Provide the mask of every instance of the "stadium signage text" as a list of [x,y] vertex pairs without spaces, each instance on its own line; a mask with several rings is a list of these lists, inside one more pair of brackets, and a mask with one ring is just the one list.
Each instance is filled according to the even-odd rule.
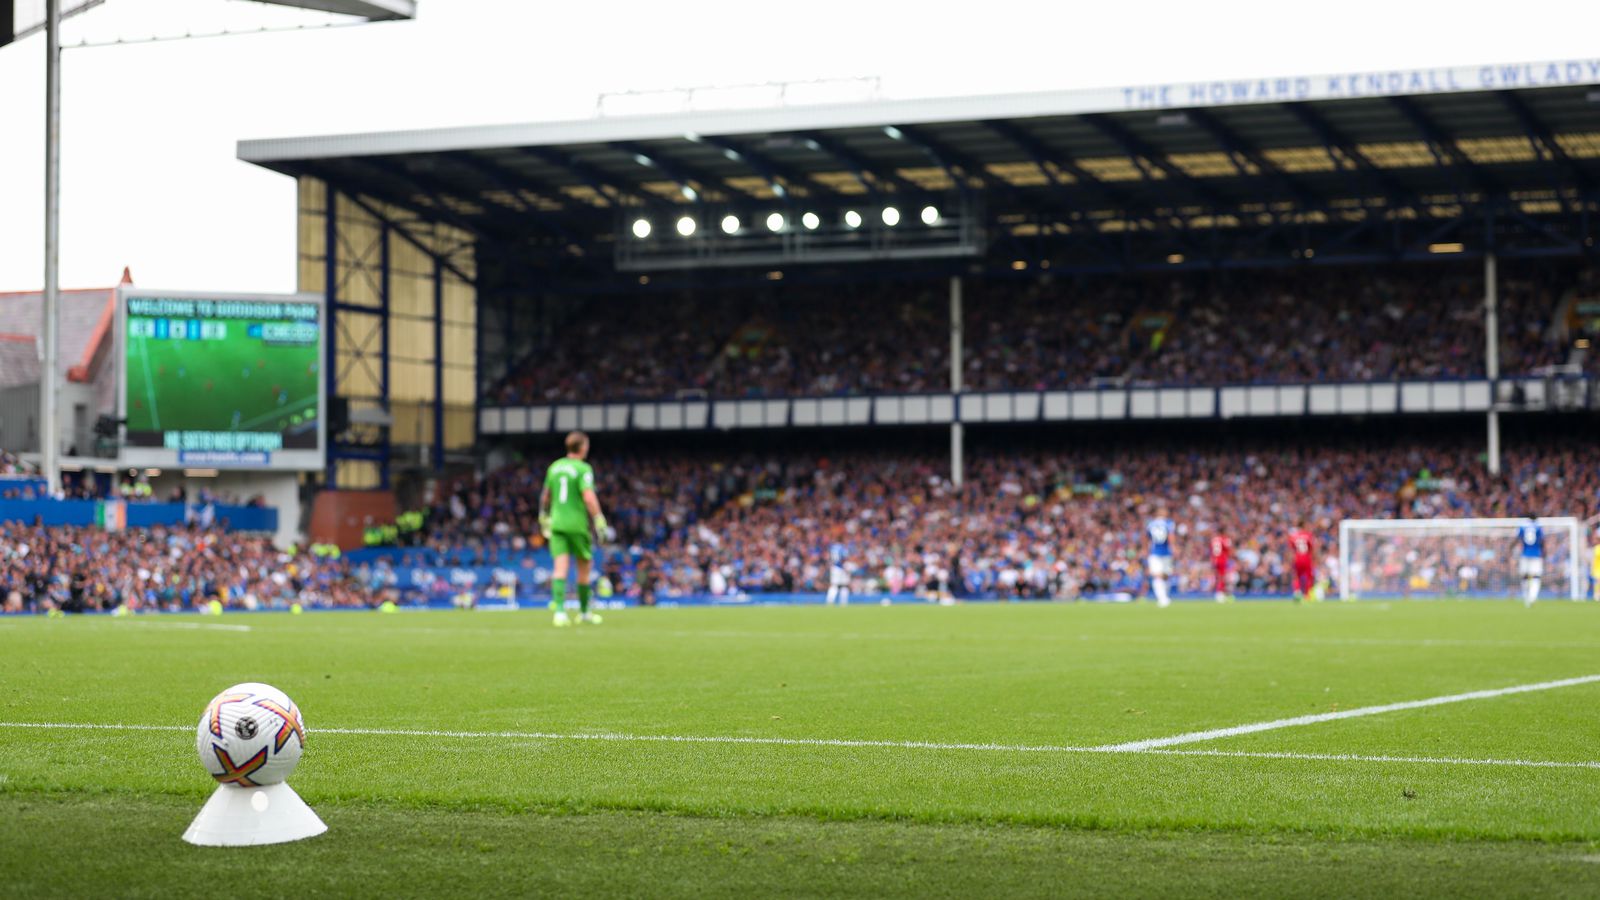
[[1491,90],[1600,83],[1600,58],[1539,63],[1412,69],[1266,79],[1234,79],[1132,87],[1121,89],[1124,108],[1131,110],[1333,99],[1481,90]]
[[195,451],[179,451],[179,465],[216,466],[265,466],[270,464],[271,454],[263,452]]
[[134,316],[181,318],[229,318],[284,321],[317,321],[319,310],[317,304],[246,301],[224,301],[199,299],[143,298],[128,298],[128,314]]
[[283,449],[283,439],[281,434],[272,432],[171,430],[163,432],[163,447],[170,450],[232,453],[258,453],[275,451]]

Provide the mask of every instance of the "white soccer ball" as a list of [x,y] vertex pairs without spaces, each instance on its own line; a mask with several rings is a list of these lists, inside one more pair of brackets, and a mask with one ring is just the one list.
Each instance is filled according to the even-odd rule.
[[197,750],[203,766],[220,783],[246,788],[283,782],[294,770],[303,752],[305,733],[302,716],[293,701],[280,690],[262,683],[243,683],[231,687],[217,695],[206,708],[197,726]]

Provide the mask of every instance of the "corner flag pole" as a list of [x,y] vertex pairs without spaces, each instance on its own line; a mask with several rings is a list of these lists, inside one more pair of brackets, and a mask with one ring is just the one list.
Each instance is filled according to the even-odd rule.
[[60,0],[46,0],[47,66],[45,208],[45,259],[40,386],[40,464],[52,495],[60,489],[59,440],[57,421],[57,369],[59,289],[60,89]]

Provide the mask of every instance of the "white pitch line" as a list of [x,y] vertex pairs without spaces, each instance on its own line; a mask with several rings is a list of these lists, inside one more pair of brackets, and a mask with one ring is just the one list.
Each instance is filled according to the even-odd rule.
[[[623,733],[564,733],[521,731],[461,731],[413,729],[355,728],[310,728],[312,734],[482,740],[531,740],[588,742],[651,743],[824,747],[1051,754],[1212,757],[1281,760],[1548,768],[1600,769],[1600,761],[1573,761],[1490,758],[1472,758],[1190,749],[1149,749],[1141,750],[1055,745],[1029,745],[849,739],[761,737],[751,736],[640,735]],[[0,722],[0,729],[95,730],[161,732],[190,732],[191,726],[171,725],[31,722]]]
[[1600,674],[1469,692],[1332,712],[1306,715],[1150,739],[1105,745],[1092,749],[1109,752],[1128,752],[1147,751],[1176,745],[1201,742],[1253,733],[1442,705],[1575,686],[1600,682]]
[[128,619],[112,619],[108,621],[117,623],[114,627],[121,627],[125,625],[137,625],[146,627],[180,629],[185,630],[218,630],[238,632],[249,632],[253,629],[250,625],[232,624],[179,622],[144,621]]
[[1156,749],[1144,751],[1124,751],[1132,753],[1175,756],[1296,760],[1341,762],[1345,761],[1358,762],[1508,766],[1542,768],[1567,768],[1600,769],[1600,761],[1569,761],[1437,757],[1327,753],[1213,750],[1209,749]]

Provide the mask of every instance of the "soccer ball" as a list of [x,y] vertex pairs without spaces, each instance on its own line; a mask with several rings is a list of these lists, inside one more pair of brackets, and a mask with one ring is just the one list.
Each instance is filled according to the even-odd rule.
[[231,687],[219,694],[208,704],[197,725],[197,750],[203,766],[219,783],[243,787],[253,787],[283,782],[294,770],[303,752],[305,733],[302,717],[296,705],[280,690],[262,683],[243,683]]

